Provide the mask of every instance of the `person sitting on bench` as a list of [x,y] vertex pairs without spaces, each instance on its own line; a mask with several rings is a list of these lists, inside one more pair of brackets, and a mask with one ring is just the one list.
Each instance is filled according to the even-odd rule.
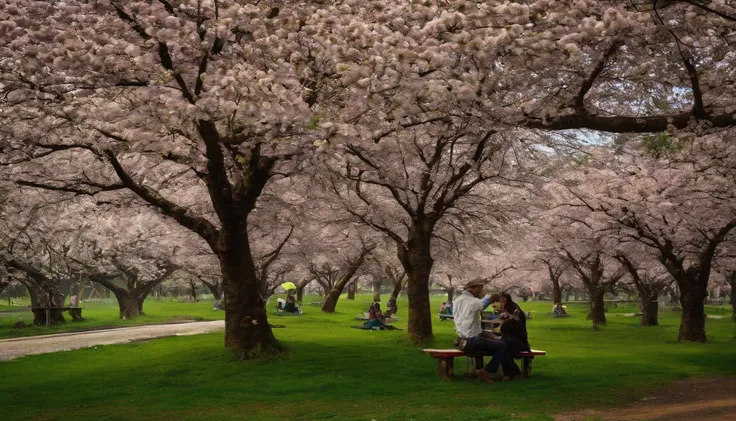
[[508,357],[503,363],[504,372],[505,376],[511,379],[521,376],[521,371],[512,356],[516,355],[523,351],[531,351],[530,347],[526,325],[526,315],[519,306],[513,300],[509,293],[503,293],[501,296],[501,318],[505,320],[501,327],[501,331],[502,339],[506,346]]
[[475,371],[476,376],[485,383],[493,383],[490,374],[498,371],[499,367],[506,357],[506,346],[503,341],[497,340],[491,337],[483,336],[480,321],[480,314],[490,303],[490,295],[480,299],[485,283],[483,279],[477,278],[465,284],[464,290],[453,302],[453,308],[455,327],[457,334],[457,338],[455,342],[456,347],[466,353],[481,353],[493,356],[490,361],[484,368]]

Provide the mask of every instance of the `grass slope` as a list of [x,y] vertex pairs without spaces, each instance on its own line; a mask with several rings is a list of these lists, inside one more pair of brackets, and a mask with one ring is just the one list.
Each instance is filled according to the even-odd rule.
[[[580,407],[609,407],[643,396],[644,391],[675,379],[691,376],[736,375],[736,344],[729,342],[734,334],[734,324],[726,319],[708,321],[709,344],[679,344],[675,342],[680,313],[664,311],[660,327],[640,328],[636,318],[614,317],[613,312],[634,312],[635,308],[611,309],[608,325],[596,333],[585,320],[585,306],[569,306],[573,316],[566,319],[551,319],[549,303],[522,303],[522,307],[535,313],[528,325],[532,347],[549,351],[547,356],[535,360],[532,380],[489,385],[459,377],[448,383],[434,375],[435,362],[402,339],[402,331],[373,332],[350,329],[355,315],[368,307],[370,296],[359,296],[354,302],[341,297],[336,314],[322,314],[317,307],[306,307],[303,317],[271,317],[271,321],[288,327],[275,330],[277,337],[292,349],[291,355],[272,361],[233,362],[223,347],[223,333],[161,339],[148,342],[34,356],[0,363],[0,404],[2,420],[284,420],[551,420],[551,414]],[[449,347],[454,336],[452,322],[434,322],[437,347]],[[399,327],[406,327],[406,302],[399,300]],[[433,307],[438,307],[443,297],[433,297]],[[155,306],[147,303],[149,317],[153,317]],[[457,359],[458,372],[464,368],[464,360]]]

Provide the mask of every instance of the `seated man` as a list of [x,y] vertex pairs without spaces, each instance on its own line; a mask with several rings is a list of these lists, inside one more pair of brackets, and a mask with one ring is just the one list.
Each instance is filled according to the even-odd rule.
[[478,278],[467,283],[462,293],[453,302],[454,319],[457,335],[456,346],[464,352],[471,353],[481,353],[492,355],[490,362],[483,368],[475,371],[476,376],[485,383],[493,383],[490,374],[498,371],[499,367],[506,357],[506,347],[503,341],[493,339],[481,336],[482,332],[480,321],[480,314],[490,303],[490,296],[486,296],[483,300],[480,299],[485,281]]
[[446,314],[447,312],[447,306],[446,302],[443,302],[439,310],[439,314]]

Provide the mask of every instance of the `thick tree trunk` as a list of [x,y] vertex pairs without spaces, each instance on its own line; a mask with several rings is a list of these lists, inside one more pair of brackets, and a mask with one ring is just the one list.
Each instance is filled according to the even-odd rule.
[[140,315],[142,307],[142,297],[136,294],[135,292],[129,293],[123,290],[124,291],[114,291],[117,300],[119,305],[119,309],[120,319],[126,320],[134,318]]
[[357,287],[357,282],[352,282],[354,283],[350,283],[347,287],[347,299],[350,300],[355,300],[355,298]]
[[706,342],[705,323],[706,316],[704,309],[704,302],[706,295],[707,283],[703,283],[693,279],[686,279],[685,282],[678,282],[680,289],[680,303],[682,308],[680,328],[679,327],[678,341],[685,342]]
[[213,295],[215,300],[217,300],[221,299],[222,295],[222,291],[220,287],[217,283],[211,283],[207,282],[207,283],[203,282],[207,287]]
[[604,302],[605,292],[603,291],[591,291],[590,293],[591,297],[590,302],[590,311],[587,317],[588,320],[592,320],[594,326],[601,324],[606,324],[607,320],[605,314],[605,306]]
[[562,301],[562,291],[560,286],[559,279],[552,278],[553,290],[553,302],[556,303],[561,303]]
[[260,358],[267,355],[280,353],[283,349],[274,336],[267,318],[265,303],[260,293],[260,284],[253,261],[247,234],[247,227],[244,222],[233,227],[224,226],[221,230],[220,239],[220,253],[219,257],[225,295],[225,347],[237,353],[239,358],[245,359]]
[[731,319],[736,323],[736,271],[733,271],[728,281],[731,288],[730,295],[730,300],[732,308],[732,315]]
[[658,320],[658,303],[656,294],[653,294],[648,292],[640,291],[639,293],[642,307],[642,311],[641,326],[655,326],[659,325]]
[[431,234],[433,226],[429,221],[415,221],[410,229],[407,247],[398,245],[398,258],[406,272],[407,278],[407,291],[409,312],[407,334],[414,342],[423,343],[433,338],[431,309],[429,295],[429,281],[433,263],[430,245]]
[[332,313],[335,311],[336,305],[348,282],[349,282],[349,278],[339,279],[335,284],[325,300],[321,309],[323,312]]
[[373,283],[372,285],[373,301],[376,302],[380,302],[381,300],[381,284],[379,283]]
[[296,299],[298,303],[302,303],[303,299],[304,292],[305,286],[301,286],[303,287],[297,287],[296,294]]
[[370,250],[364,248],[359,256],[355,259],[349,262],[349,269],[343,275],[334,285],[332,289],[326,298],[322,307],[322,311],[330,313],[334,312],[338,300],[346,286],[351,280],[359,268],[363,263]]
[[454,299],[455,289],[456,288],[450,287],[446,289],[447,293],[447,303],[452,303]]
[[32,307],[38,307],[39,305],[38,300],[38,296],[35,288],[32,287],[28,284],[24,282],[23,284],[26,288],[28,292]]
[[396,282],[394,282],[394,287],[391,296],[394,300],[396,300],[401,292],[402,288],[402,282],[403,281],[399,280]]

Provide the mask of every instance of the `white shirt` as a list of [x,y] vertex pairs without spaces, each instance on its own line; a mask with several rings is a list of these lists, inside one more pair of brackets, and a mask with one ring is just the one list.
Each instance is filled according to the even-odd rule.
[[490,299],[486,298],[482,300],[477,298],[467,291],[463,291],[453,302],[453,313],[456,331],[458,336],[464,338],[468,338],[478,336],[482,331],[480,320],[480,313],[490,304]]

